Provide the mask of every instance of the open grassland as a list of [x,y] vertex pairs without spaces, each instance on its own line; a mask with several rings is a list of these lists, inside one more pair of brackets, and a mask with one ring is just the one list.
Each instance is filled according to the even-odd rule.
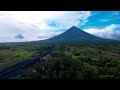
[[29,51],[22,48],[15,48],[17,49],[12,50],[14,49],[8,49],[0,50],[0,64],[4,63],[8,61],[21,60],[27,59],[32,56],[35,52],[36,51]]
[[30,45],[26,44],[20,45],[19,43],[18,46],[16,42],[15,45],[13,44],[6,46],[8,45],[4,46],[5,45],[0,46],[0,65],[5,63],[10,62],[18,61],[27,60],[28,59],[29,61],[30,58],[35,56],[36,55],[42,55],[49,51],[51,45],[49,45],[43,44],[45,45],[39,44],[35,44],[34,42],[33,46],[31,43]]

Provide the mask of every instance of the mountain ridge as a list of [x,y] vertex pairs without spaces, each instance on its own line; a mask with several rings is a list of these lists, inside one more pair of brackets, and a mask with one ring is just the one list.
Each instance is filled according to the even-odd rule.
[[87,41],[92,41],[101,40],[99,41],[103,40],[104,40],[104,39],[90,34],[80,29],[75,26],[73,26],[64,32],[58,35],[51,38],[45,40],[41,40],[41,41],[46,42],[74,42]]

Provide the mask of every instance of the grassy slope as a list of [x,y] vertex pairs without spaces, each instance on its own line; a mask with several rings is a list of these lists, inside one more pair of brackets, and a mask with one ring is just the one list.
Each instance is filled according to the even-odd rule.
[[26,59],[32,56],[35,52],[36,51],[28,51],[22,48],[18,48],[14,50],[10,49],[8,49],[0,50],[0,64],[4,63],[8,61],[21,60]]

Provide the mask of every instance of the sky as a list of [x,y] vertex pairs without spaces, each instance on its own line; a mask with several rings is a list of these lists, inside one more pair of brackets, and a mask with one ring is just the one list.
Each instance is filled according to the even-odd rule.
[[120,11],[0,11],[0,42],[25,42],[29,41],[42,40],[50,38],[60,34],[64,32],[68,29],[74,25],[75,26],[76,26],[82,30],[96,36],[108,39],[113,39],[120,40]]

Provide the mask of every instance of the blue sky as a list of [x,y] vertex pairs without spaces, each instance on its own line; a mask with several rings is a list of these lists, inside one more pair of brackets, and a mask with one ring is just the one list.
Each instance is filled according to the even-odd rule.
[[[86,26],[95,27],[93,26],[98,27],[99,27],[103,28],[112,24],[119,24],[120,22],[120,12],[114,11],[115,12],[111,11],[93,11],[92,13],[91,11],[91,16],[89,17],[88,18],[89,21],[84,24],[86,25],[83,25],[83,30]],[[81,27],[81,25],[78,26]]]
[[64,32],[72,26],[74,25],[83,30],[85,30],[84,31],[99,37],[110,39],[115,39],[120,40],[120,11],[0,11],[0,42],[19,42],[30,41],[47,39],[49,38],[57,35]]

